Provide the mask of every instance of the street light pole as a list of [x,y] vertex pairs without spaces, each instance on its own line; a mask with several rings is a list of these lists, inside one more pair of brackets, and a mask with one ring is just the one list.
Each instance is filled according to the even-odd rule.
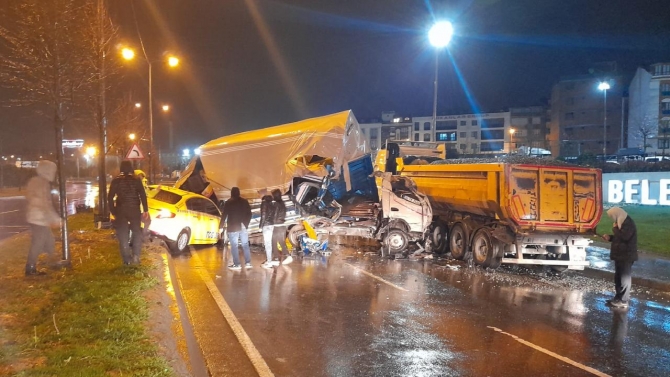
[[[435,51],[435,64],[434,87],[434,96],[433,103],[432,126],[432,130],[436,132],[436,120],[437,104],[438,82],[438,77],[439,55],[439,51],[437,48]],[[432,139],[432,134],[431,137]]]
[[432,131],[436,131],[436,123],[437,101],[439,54],[440,49],[446,47],[450,41],[453,34],[453,27],[451,23],[446,21],[442,21],[440,22],[436,22],[431,28],[429,32],[429,40],[432,46],[436,47],[435,54],[435,65],[434,88],[433,108]]
[[155,184],[155,180],[153,164],[153,107],[152,80],[152,66],[151,62],[147,59],[148,66],[149,72],[149,99],[148,97],[149,105],[149,152],[149,173],[151,184]]
[[607,92],[610,88],[609,82],[603,81],[598,85],[598,89],[604,92],[604,110],[603,133],[603,161],[606,161],[606,149],[607,133],[606,135],[607,129]]

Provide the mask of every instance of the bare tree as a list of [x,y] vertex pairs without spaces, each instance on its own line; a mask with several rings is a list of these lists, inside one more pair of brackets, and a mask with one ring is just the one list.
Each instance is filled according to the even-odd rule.
[[124,155],[126,151],[126,147],[129,147],[129,135],[134,133],[136,142],[141,143],[141,140],[147,138],[147,128],[141,113],[135,106],[135,102],[130,94],[126,94],[113,105],[114,110],[109,113],[109,126],[107,135],[109,140],[107,153],[114,154]]
[[643,139],[643,152],[646,156],[646,149],[651,146],[647,142],[647,140],[653,137],[656,133],[658,129],[658,126],[653,120],[650,116],[646,115],[641,122],[634,131]]

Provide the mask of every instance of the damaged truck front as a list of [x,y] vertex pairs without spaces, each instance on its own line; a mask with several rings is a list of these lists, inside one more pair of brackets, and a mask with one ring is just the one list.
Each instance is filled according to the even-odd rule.
[[252,238],[261,236],[258,228],[260,200],[263,195],[277,188],[283,193],[287,208],[288,236],[295,247],[307,233],[305,226],[314,228],[318,233],[355,236],[380,239],[394,252],[404,252],[411,241],[422,241],[433,216],[428,199],[417,191],[410,178],[385,176],[386,190],[378,191],[372,177],[373,169],[370,153],[357,121],[351,110],[338,113],[277,126],[230,135],[213,140],[200,147],[201,153],[192,160],[174,187],[202,194],[221,204],[229,198],[232,187],[240,187],[241,195],[252,203],[252,221],[249,227]]

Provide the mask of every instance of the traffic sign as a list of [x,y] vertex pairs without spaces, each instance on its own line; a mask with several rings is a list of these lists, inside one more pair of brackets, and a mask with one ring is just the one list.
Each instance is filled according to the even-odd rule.
[[145,158],[144,154],[143,153],[140,149],[138,145],[138,144],[135,143],[129,150],[125,158],[131,160],[140,160]]

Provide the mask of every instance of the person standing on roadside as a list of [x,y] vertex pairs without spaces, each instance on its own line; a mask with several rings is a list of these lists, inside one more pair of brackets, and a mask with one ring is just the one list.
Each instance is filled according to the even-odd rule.
[[263,195],[260,208],[260,221],[259,226],[262,231],[263,238],[266,255],[266,261],[260,266],[264,268],[272,268],[272,247],[273,225],[273,199],[271,195],[267,194],[267,190],[261,193]]
[[[274,258],[272,262],[275,265],[286,265],[292,262],[292,257],[290,256],[286,242],[286,234],[287,228],[285,224],[286,208],[282,196],[281,191],[277,189],[272,191],[273,204],[272,211],[273,226],[272,241],[272,249]],[[287,254],[286,258],[283,257],[283,253]],[[281,252],[278,246],[281,246]]]
[[[135,176],[131,161],[121,161],[120,174],[115,178],[111,182],[107,200],[110,211],[114,218],[114,227],[116,228],[117,238],[119,242],[120,251],[124,265],[139,264],[143,236],[141,226],[142,219],[148,219],[148,208],[146,192],[140,179]],[[132,251],[131,253],[129,242],[130,235],[128,231],[132,231]]]
[[610,260],[614,260],[615,266],[615,297],[606,303],[610,306],[620,308],[627,308],[629,300],[630,294],[632,275],[632,265],[638,259],[637,242],[637,232],[635,223],[629,215],[620,207],[612,207],[607,212],[608,217],[613,221],[613,234],[607,234],[602,236],[605,241],[611,242]]
[[251,218],[251,208],[248,201],[240,196],[240,189],[234,186],[231,190],[231,198],[225,202],[222,213],[222,223],[227,221],[227,232],[230,242],[230,248],[233,259],[233,263],[227,266],[231,270],[241,270],[242,266],[240,265],[239,256],[238,241],[241,241],[241,245],[243,249],[245,261],[245,268],[249,269],[252,268],[247,228],[248,228]]
[[44,274],[39,272],[36,267],[39,255],[46,252],[50,260],[50,264],[54,264],[55,252],[55,242],[51,227],[56,227],[60,225],[61,219],[54,208],[51,193],[51,183],[54,181],[57,170],[56,164],[50,161],[42,160],[38,162],[36,170],[37,175],[31,178],[28,183],[26,189],[27,210],[26,215],[26,220],[30,224],[31,232],[31,243],[25,268],[25,275],[28,276]]

